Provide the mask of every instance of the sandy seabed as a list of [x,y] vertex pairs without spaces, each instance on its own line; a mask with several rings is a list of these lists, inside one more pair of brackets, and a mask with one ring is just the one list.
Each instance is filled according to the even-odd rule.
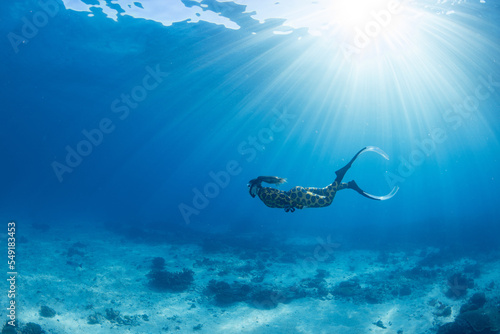
[[[277,238],[269,236],[264,240],[258,236],[214,236],[191,240],[170,235],[166,242],[148,242],[146,233],[138,239],[108,230],[81,231],[77,225],[66,229],[51,228],[45,231],[26,227],[24,235],[18,235],[16,296],[18,328],[30,322],[38,324],[47,333],[59,334],[74,333],[265,333],[343,333],[347,334],[378,333],[435,333],[440,325],[454,321],[464,303],[476,292],[485,293],[487,300],[499,299],[500,289],[497,283],[500,271],[499,254],[454,257],[437,248],[414,248],[410,250],[386,251],[352,248],[335,240],[330,236]],[[179,272],[185,268],[193,271],[193,282],[182,291],[153,288],[147,275],[151,272],[153,259],[158,257],[165,259],[164,271]],[[226,283],[245,292],[233,300],[231,294],[217,295],[217,291],[207,289],[213,281]],[[467,286],[450,284],[449,277],[455,274],[464,276],[474,283]],[[41,316],[41,306],[47,306],[56,312],[54,317]],[[1,316],[7,320],[6,307],[2,307]],[[5,282],[4,291],[9,289]]]

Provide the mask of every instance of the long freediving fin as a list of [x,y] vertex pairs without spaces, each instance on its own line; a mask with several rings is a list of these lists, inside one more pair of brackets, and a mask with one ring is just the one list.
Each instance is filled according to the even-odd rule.
[[382,196],[378,196],[367,193],[360,188],[356,183],[355,181],[352,181],[348,182],[348,189],[350,189],[354,190],[363,196],[374,200],[387,200],[391,198],[398,192],[399,188],[398,186],[395,186],[389,194]]
[[352,165],[356,158],[363,153],[371,151],[376,152],[387,160],[389,160],[389,157],[384,151],[377,147],[373,146],[368,146],[358,151],[355,155],[350,161],[347,165],[340,169],[335,172],[337,176],[335,180],[339,185],[342,180],[344,176]]

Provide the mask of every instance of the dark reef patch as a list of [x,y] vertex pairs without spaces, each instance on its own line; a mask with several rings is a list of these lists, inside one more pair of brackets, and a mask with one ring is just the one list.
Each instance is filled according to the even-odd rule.
[[149,280],[148,284],[152,289],[160,291],[181,292],[187,290],[194,281],[194,272],[184,267],[183,270],[179,272],[171,272],[164,270],[152,270],[146,275]]
[[40,316],[50,318],[55,317],[56,313],[56,311],[51,308],[47,306],[43,305],[44,306],[41,306],[39,313]]

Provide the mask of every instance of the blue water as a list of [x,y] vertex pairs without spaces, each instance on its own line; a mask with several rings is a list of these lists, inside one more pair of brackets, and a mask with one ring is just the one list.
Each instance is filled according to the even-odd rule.
[[[203,1],[207,11],[214,10],[241,26],[235,30],[203,20],[195,23],[184,20],[171,25],[126,15],[128,8],[115,21],[96,6],[90,12],[67,9],[63,3],[54,1],[58,13],[53,13],[36,1],[4,2],[0,5],[1,49],[0,194],[0,216],[3,221],[15,220],[20,227],[40,222],[59,229],[72,221],[98,230],[108,226],[147,226],[163,232],[180,227],[207,235],[231,232],[304,236],[333,235],[359,248],[451,247],[488,253],[498,249],[499,221],[500,137],[500,40],[498,32],[500,9],[494,1],[454,3],[412,2],[411,27],[371,38],[368,46],[350,60],[341,49],[342,40],[333,31],[330,36],[313,36],[304,28],[292,28],[288,34],[273,34],[285,24],[283,18],[269,19],[262,24],[241,6],[230,2]],[[372,152],[360,157],[346,176],[371,193],[382,195],[399,185],[398,195],[387,201],[371,201],[350,190],[339,191],[331,207],[286,213],[281,209],[272,209],[248,195],[247,181],[260,175],[277,175],[289,181],[280,188],[286,190],[296,185],[323,187],[332,182],[335,174],[360,148],[377,145],[391,157],[388,162]],[[26,27],[41,10],[47,14],[35,32]],[[193,2],[185,2],[186,8],[200,6]],[[214,172],[221,178],[218,185],[213,179]]]

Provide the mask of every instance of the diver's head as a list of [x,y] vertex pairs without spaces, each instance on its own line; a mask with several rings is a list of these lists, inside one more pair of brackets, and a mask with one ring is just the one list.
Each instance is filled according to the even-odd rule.
[[261,181],[259,178],[250,180],[247,186],[248,186],[250,195],[254,198],[258,193],[259,189],[261,188],[261,184],[262,180]]
[[248,184],[247,185],[249,188],[249,192],[252,197],[254,197],[259,194],[258,193],[261,188],[262,188],[261,183],[264,182],[271,184],[279,185],[286,182],[286,179],[274,176],[260,176],[255,179],[250,180]]

